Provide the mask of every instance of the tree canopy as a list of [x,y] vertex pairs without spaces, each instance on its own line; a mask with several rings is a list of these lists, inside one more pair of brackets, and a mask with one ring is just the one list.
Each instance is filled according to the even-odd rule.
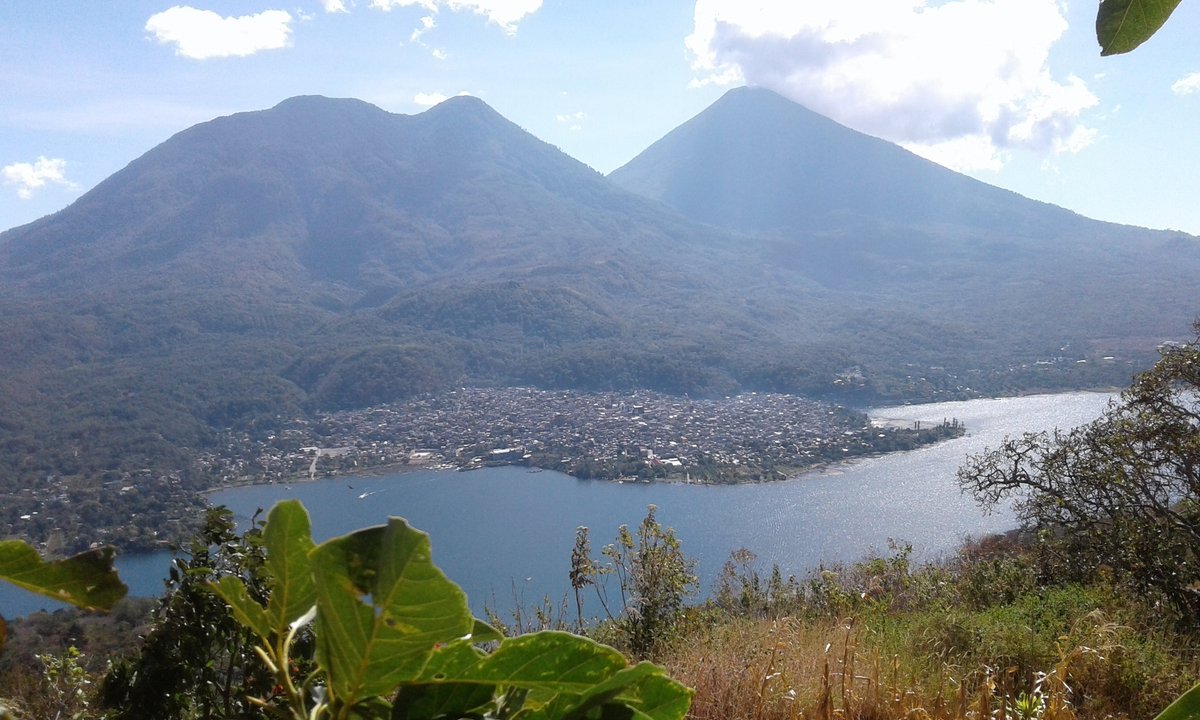
[[1162,357],[1153,368],[1139,376],[1097,421],[1068,432],[1028,434],[1006,440],[999,448],[970,459],[959,472],[960,485],[988,507],[1012,500],[1019,517],[1028,525],[1041,529],[1077,571],[1094,572],[1108,567],[1149,591],[1157,592],[1187,617],[1200,612],[1200,402],[1200,323],[1196,323],[1197,338],[1184,345],[1168,344],[1161,348]]

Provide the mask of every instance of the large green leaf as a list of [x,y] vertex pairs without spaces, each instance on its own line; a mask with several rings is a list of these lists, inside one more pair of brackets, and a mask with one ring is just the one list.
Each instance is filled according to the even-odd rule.
[[1101,56],[1126,53],[1134,49],[1151,37],[1167,20],[1181,0],[1101,0],[1098,11],[1096,23],[1097,39],[1101,47]]
[[492,654],[483,654],[463,641],[447,646],[430,659],[420,677],[421,681],[481,682],[533,689],[543,689],[552,685],[556,691],[583,692],[627,667],[626,659],[618,651],[582,637],[562,632],[540,632],[505,640]]
[[214,583],[209,583],[209,588],[225,601],[230,607],[235,619],[256,634],[269,646],[272,637],[278,630],[260,603],[250,597],[245,584],[240,577],[226,576]]
[[504,635],[498,630],[481,620],[475,618],[472,633],[472,643],[500,642],[504,639]]
[[44,562],[34,548],[20,540],[0,541],[0,580],[6,580],[19,587],[57,600],[91,610],[108,610],[128,592],[113,568],[115,550],[111,547],[93,549],[60,561],[49,563]]
[[391,720],[431,720],[435,718],[453,718],[486,717],[495,714],[484,711],[492,704],[496,690],[495,686],[486,684],[456,683],[425,684],[411,683],[402,685],[392,703]]
[[477,650],[467,642],[458,642],[441,649],[431,657],[419,680],[432,685],[447,684],[456,687],[471,685],[527,691],[522,717],[530,720],[581,717],[590,710],[609,706],[623,709],[621,714],[645,720],[676,720],[685,714],[690,704],[691,691],[668,678],[661,669],[649,663],[628,667],[622,655],[613,649],[569,633],[541,632],[504,641],[490,656]]
[[309,554],[314,548],[309,517],[305,509],[297,500],[279,502],[271,510],[263,534],[267,569],[272,581],[271,592],[266,609],[250,596],[247,587],[241,578],[227,576],[208,586],[228,604],[239,623],[255,632],[269,647],[273,638],[286,636],[292,624],[311,610],[317,600]]
[[464,593],[432,563],[428,536],[411,528],[403,519],[391,518],[386,526],[371,528],[325,542],[314,549],[310,557],[316,582],[318,653],[336,700],[350,706],[369,696],[391,694],[399,684],[416,678],[437,645],[470,636],[475,624]]
[[286,632],[288,626],[307,613],[317,601],[309,555],[314,547],[309,516],[301,503],[295,499],[277,503],[270,512],[263,534],[267,554],[266,565],[273,581],[267,612],[274,626],[281,632]]
[[640,720],[677,720],[685,715],[691,703],[691,691],[667,677],[660,667],[644,662],[619,672],[582,693],[575,694],[563,692],[555,695],[547,702],[538,705],[536,696],[530,700],[531,709],[527,720],[571,720],[576,718],[581,719],[600,708],[602,717],[615,716]]
[[1158,716],[1154,720],[1200,720],[1200,684],[1197,685],[1180,697]]

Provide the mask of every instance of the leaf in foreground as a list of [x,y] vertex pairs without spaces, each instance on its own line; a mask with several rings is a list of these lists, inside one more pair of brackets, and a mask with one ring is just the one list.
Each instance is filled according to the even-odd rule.
[[399,685],[417,677],[435,647],[471,635],[476,623],[469,610],[465,594],[432,563],[429,536],[410,527],[403,519],[392,518],[386,526],[366,529],[320,544],[310,555],[316,583],[318,655],[328,674],[330,686],[338,700],[350,706],[367,697],[389,694]]
[[[433,655],[418,681],[434,688],[445,685],[462,690],[470,686],[482,686],[491,689],[520,690],[525,693],[523,716],[531,719],[581,717],[591,709],[619,705],[643,720],[669,720],[682,717],[690,704],[691,693],[688,689],[667,677],[662,669],[647,662],[630,667],[618,651],[570,633],[542,632],[507,640],[492,654],[482,653],[463,640],[448,646]],[[454,710],[468,711],[473,709],[461,707]]]
[[1101,47],[1101,55],[1105,56],[1130,52],[1147,40],[1165,23],[1181,0],[1101,0],[1096,21],[1096,29],[1097,39]]
[[264,545],[267,552],[266,567],[272,580],[272,586],[266,609],[250,596],[247,586],[240,577],[226,576],[208,586],[230,606],[237,620],[260,637],[268,647],[276,635],[284,636],[291,625],[311,610],[316,602],[316,594],[309,555],[313,548],[310,519],[302,504],[295,500],[287,500],[276,504],[272,509],[263,532]]
[[252,631],[267,644],[271,642],[275,629],[267,613],[259,603],[250,597],[245,584],[242,579],[232,576],[227,576],[214,583],[209,583],[209,588],[225,601],[238,622]]
[[288,500],[276,504],[272,509],[263,532],[267,568],[274,581],[267,611],[274,628],[285,628],[306,614],[317,600],[309,554],[314,548],[311,533],[311,524],[307,511],[298,500]]
[[115,603],[126,595],[127,587],[122,583],[113,567],[116,551],[111,547],[93,549],[56,562],[45,563],[35,549],[21,540],[0,541],[0,578],[26,590],[89,610],[110,610]]
[[1199,683],[1175,701],[1154,720],[1200,720],[1200,683]]

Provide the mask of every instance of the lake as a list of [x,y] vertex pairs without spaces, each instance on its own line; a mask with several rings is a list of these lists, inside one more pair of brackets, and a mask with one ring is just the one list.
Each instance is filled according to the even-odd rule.
[[[966,424],[967,436],[917,450],[852,461],[784,481],[755,485],[709,486],[582,481],[552,471],[534,472],[522,467],[487,468],[470,472],[420,471],[374,476],[338,477],[314,482],[243,487],[212,493],[212,503],[228,505],[244,523],[256,510],[286,498],[300,498],[312,515],[314,534],[320,540],[384,521],[390,515],[402,516],[431,536],[434,560],[466,590],[477,613],[485,603],[500,608],[533,604],[546,595],[558,602],[570,588],[567,574],[575,530],[582,525],[590,528],[593,551],[613,540],[619,524],[638,525],[650,504],[657,505],[659,522],[675,529],[685,553],[697,560],[702,591],[706,593],[729,554],[742,547],[756,553],[761,572],[777,563],[785,574],[801,575],[822,563],[856,560],[871,552],[886,552],[889,538],[911,543],[918,558],[931,558],[953,551],[964,537],[1006,531],[1016,524],[1007,510],[986,515],[956,485],[955,472],[967,456],[997,445],[1006,435],[1033,430],[1074,427],[1098,416],[1112,396],[1104,393],[1059,394],[879,408],[869,414],[878,420],[939,422],[951,416]],[[163,554],[119,559],[119,568],[135,594],[158,594],[169,558]],[[22,615],[48,603],[0,586],[0,613]]]

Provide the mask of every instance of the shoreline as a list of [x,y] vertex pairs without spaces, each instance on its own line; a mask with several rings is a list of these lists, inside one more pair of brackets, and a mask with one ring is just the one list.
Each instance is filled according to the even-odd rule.
[[280,479],[260,480],[242,479],[213,486],[198,492],[202,496],[207,496],[224,490],[271,485],[309,484],[336,478],[373,477],[393,474],[397,475],[428,470],[460,471],[459,468],[442,464],[414,465],[407,463],[388,463],[355,470],[349,473],[328,473],[315,477],[305,473]]
[[[757,477],[726,480],[688,479],[687,473],[673,473],[663,477],[645,479],[634,476],[622,476],[607,478],[580,478],[558,468],[525,463],[507,463],[506,466],[525,467],[532,472],[550,471],[559,472],[579,481],[627,484],[660,482],[685,485],[708,486],[763,484],[800,479],[810,474],[827,472],[849,463],[922,449],[970,434],[965,427],[959,434],[919,444],[911,448],[866,452],[842,459],[823,460],[804,467],[787,466],[782,470],[769,471],[780,476],[772,478]],[[361,468],[347,472],[327,471],[322,475],[314,477],[304,472],[272,480],[244,479],[220,484],[198,492],[203,498],[223,490],[266,485],[281,485],[304,484],[335,478],[375,477],[425,471],[445,471],[468,472],[480,468],[465,468],[446,462],[415,465],[407,462],[394,462]],[[929,422],[931,427],[942,422],[911,417],[885,417],[874,414],[879,410],[910,408],[916,409],[938,404],[961,403],[1074,394],[1100,394],[1115,395],[1122,391],[1118,388],[1090,388],[1064,391],[1041,389],[1028,390],[1013,394],[960,400],[950,400],[879,406],[860,410],[876,428],[906,429],[918,422]]]
[[[773,478],[755,477],[725,481],[719,480],[689,479],[687,474],[670,474],[664,477],[646,478],[623,476],[608,478],[580,478],[557,468],[517,462],[506,463],[489,467],[524,467],[530,472],[557,472],[579,482],[604,482],[618,484],[641,484],[664,483],[695,486],[720,486],[765,484],[797,480],[809,474],[826,472],[834,468],[859,461],[918,450],[960,438],[966,433],[965,429],[958,434],[919,444],[913,447],[886,451],[866,452],[842,459],[823,460],[804,467],[788,466],[770,471],[780,476]],[[242,480],[226,483],[199,492],[202,498],[223,490],[273,485],[300,485],[335,479],[346,480],[404,474],[425,471],[456,472],[472,472],[489,466],[461,467],[446,463],[415,465],[407,463],[389,463],[355,470],[347,473],[328,472],[320,477],[311,477],[306,473],[289,478],[273,480]]]

